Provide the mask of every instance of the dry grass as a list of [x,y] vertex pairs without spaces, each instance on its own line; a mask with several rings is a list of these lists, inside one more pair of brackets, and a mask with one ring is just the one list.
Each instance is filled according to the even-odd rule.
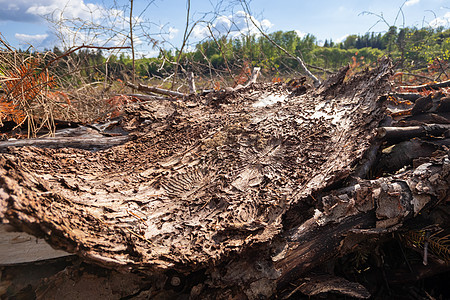
[[123,89],[119,82],[113,85],[102,82],[86,82],[77,63],[69,58],[64,61],[66,65],[64,69],[68,73],[57,75],[52,65],[47,63],[55,58],[53,53],[21,52],[14,49],[0,36],[0,91],[0,127],[7,121],[12,121],[19,127],[25,130],[27,137],[34,137],[39,133],[44,132],[49,135],[53,135],[56,128],[55,120],[59,120],[86,123],[92,122],[107,118],[114,109],[106,100]]

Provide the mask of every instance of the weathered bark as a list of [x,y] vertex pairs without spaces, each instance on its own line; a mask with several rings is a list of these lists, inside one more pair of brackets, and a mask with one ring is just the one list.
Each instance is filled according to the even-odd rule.
[[415,169],[396,176],[372,180],[362,180],[356,185],[339,190],[333,191],[322,198],[323,208],[322,212],[317,211],[315,216],[299,226],[284,234],[287,244],[286,251],[275,256],[275,265],[282,275],[277,280],[279,287],[283,287],[292,282],[306,272],[336,256],[346,254],[357,243],[362,241],[352,237],[351,233],[370,231],[381,234],[402,225],[404,220],[416,216],[425,206],[448,200],[450,196],[449,190],[450,182],[450,161],[447,155],[422,164]]
[[[261,296],[269,297],[294,283],[307,272],[336,257],[350,251],[369,234],[376,235],[394,231],[407,219],[419,213],[423,207],[447,199],[450,167],[447,155],[441,152],[438,158],[422,162],[416,169],[392,177],[373,180],[355,179],[352,185],[343,189],[334,190],[353,175],[363,177],[374,163],[380,140],[376,140],[376,130],[385,116],[385,108],[380,96],[389,91],[390,62],[384,60],[379,67],[344,81],[347,68],[332,77],[317,90],[308,90],[300,96],[271,85],[253,84],[234,93],[210,93],[205,96],[197,95],[195,106],[187,101],[165,100],[127,105],[121,125],[134,137],[124,144],[96,152],[73,149],[8,148],[6,153],[0,154],[0,219],[37,236],[45,237],[52,246],[75,253],[86,261],[122,271],[138,270],[146,274],[175,273],[167,277],[167,284],[179,289],[191,274],[201,273],[209,279],[189,285],[191,295],[206,298],[245,296],[253,300]],[[305,284],[303,292],[313,294],[319,291],[339,290],[335,282],[345,282],[331,277],[327,284],[320,286]],[[367,297],[366,291],[360,285],[346,282],[340,292],[359,297]],[[143,289],[137,288],[123,296],[138,295]]]
[[379,175],[383,175],[383,173],[394,173],[404,167],[412,164],[413,160],[422,157],[430,157],[432,154],[434,152],[440,148],[442,140],[438,141],[429,142],[420,140],[416,138],[407,141],[401,142],[391,147],[387,148],[383,150],[378,162],[374,169],[374,174]]
[[[327,85],[318,96],[313,90],[297,98],[275,91],[284,102],[263,106],[259,103],[273,93],[273,85],[252,91],[252,87],[241,89],[239,94],[213,93],[206,97],[229,97],[225,99],[210,100],[210,105],[187,106],[185,102],[164,101],[139,103],[124,110],[127,114],[123,122],[136,138],[125,144],[95,153],[68,149],[9,148],[9,153],[2,154],[0,166],[4,208],[0,212],[14,224],[38,235],[46,236],[53,245],[78,254],[101,265],[127,269],[132,266],[145,266],[146,268],[192,270],[221,261],[231,253],[242,251],[250,245],[269,241],[281,232],[284,214],[295,204],[304,201],[312,192],[321,190],[347,177],[374,140],[374,130],[384,115],[383,103],[377,98],[388,90],[389,62],[385,61],[380,67],[353,78],[343,85]],[[327,99],[333,93],[333,89],[340,89],[332,103]]]
[[[157,288],[185,289],[190,296],[211,299],[243,296],[251,299],[283,294],[285,286],[312,295],[321,291],[335,291],[361,298],[367,297],[367,292],[361,285],[333,277],[316,284],[313,277],[305,274],[340,255],[353,251],[356,245],[368,238],[397,230],[407,220],[421,212],[425,206],[447,201],[450,169],[447,153],[437,152],[436,158],[415,162],[416,169],[394,176],[375,180],[349,179],[364,176],[375,162],[381,142],[375,132],[386,115],[382,95],[389,91],[390,62],[384,61],[379,67],[344,81],[347,69],[333,76],[317,90],[308,90],[300,96],[273,85],[252,84],[235,92],[222,92],[196,96],[196,103],[172,99],[127,105],[121,125],[134,137],[124,144],[96,152],[73,149],[8,148],[6,153],[0,154],[0,219],[20,229],[45,238],[52,246],[75,253],[84,260],[105,267],[122,271],[139,271],[144,278],[162,277],[163,284],[152,282],[152,288],[145,287],[137,276],[130,277],[132,288],[117,294],[121,297],[152,296]],[[71,284],[81,296],[84,291],[81,284],[95,280],[109,292],[108,279],[121,277],[109,270],[106,276],[83,275],[80,279],[62,272],[37,290],[42,297],[61,296],[58,286]],[[347,188],[335,189],[349,182],[353,182]]]
[[322,293],[335,292],[345,295],[360,299],[366,299],[371,296],[369,292],[363,286],[358,283],[350,282],[347,280],[335,276],[327,275],[318,275],[308,279],[300,285],[298,289],[304,294],[310,296],[318,295]]

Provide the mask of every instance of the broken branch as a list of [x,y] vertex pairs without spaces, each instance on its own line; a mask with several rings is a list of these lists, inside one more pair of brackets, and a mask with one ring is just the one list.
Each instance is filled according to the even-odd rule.
[[398,88],[403,89],[418,90],[418,91],[422,90],[437,89],[445,87],[450,87],[450,80],[445,81],[436,83],[427,84],[415,86],[401,86]]
[[381,127],[377,129],[377,138],[383,138],[389,140],[405,140],[417,137],[428,135],[441,135],[446,131],[450,129],[450,125],[446,124],[430,124],[421,126],[397,127]]
[[175,97],[184,98],[186,95],[182,93],[168,90],[150,86],[140,84],[136,85],[126,81],[126,85],[134,89],[144,92],[148,93],[148,92],[161,94],[164,95]]

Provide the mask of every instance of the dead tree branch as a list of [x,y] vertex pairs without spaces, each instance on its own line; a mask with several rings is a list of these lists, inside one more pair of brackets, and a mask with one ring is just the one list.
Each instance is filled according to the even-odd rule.
[[187,74],[188,84],[190,92],[190,94],[196,94],[196,88],[195,84],[194,73],[192,72],[188,72]]
[[450,80],[446,80],[448,81],[445,81],[437,83],[426,84],[415,86],[400,86],[399,88],[401,89],[418,90],[418,91],[423,90],[428,90],[437,89],[445,87],[450,87]]
[[254,83],[256,83],[257,77],[259,76],[260,70],[262,68],[258,67],[254,67],[251,76],[249,80],[244,87],[247,87]]
[[405,140],[426,135],[439,135],[450,129],[450,125],[446,124],[430,124],[421,126],[397,127],[381,127],[377,129],[377,138],[383,138],[389,140]]
[[136,85],[133,84],[129,82],[126,82],[126,85],[132,88],[143,92],[147,92],[156,93],[169,96],[175,97],[184,98],[186,95],[182,93],[159,88],[140,84]]

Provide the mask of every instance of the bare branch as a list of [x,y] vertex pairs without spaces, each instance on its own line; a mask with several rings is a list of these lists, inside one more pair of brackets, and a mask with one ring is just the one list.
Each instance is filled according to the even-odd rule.
[[165,95],[176,97],[184,98],[186,95],[182,93],[177,92],[159,88],[145,85],[140,84],[136,85],[133,84],[129,82],[126,82],[126,85],[134,89],[145,92],[151,92],[160,94]]
[[426,84],[415,86],[401,86],[398,88],[402,89],[406,89],[419,90],[417,91],[424,90],[437,89],[445,87],[450,87],[450,80],[445,81],[436,83]]

